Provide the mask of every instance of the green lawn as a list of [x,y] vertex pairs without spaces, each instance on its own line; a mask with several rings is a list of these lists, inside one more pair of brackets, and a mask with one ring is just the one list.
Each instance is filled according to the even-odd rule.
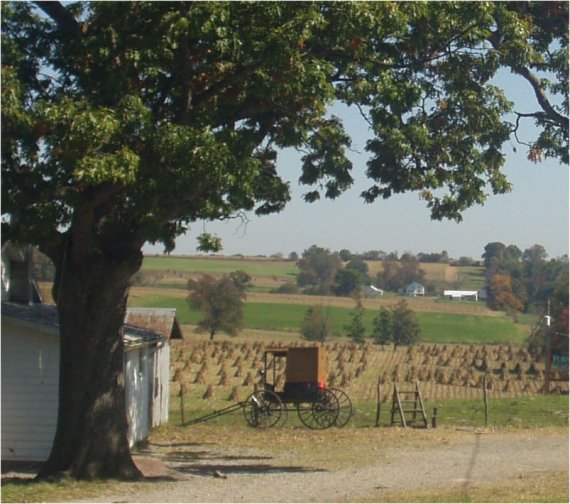
[[[568,395],[538,395],[515,398],[489,399],[488,426],[503,428],[527,428],[568,427]],[[431,425],[434,408],[437,408],[437,421],[439,426],[459,426],[479,428],[485,427],[484,400],[464,399],[457,400],[426,401],[425,406],[430,425]],[[197,418],[226,407],[231,404],[221,398],[207,401],[187,396],[186,407],[186,420]],[[375,401],[353,403],[353,414],[349,426],[354,427],[375,427],[377,405]],[[221,416],[210,423],[221,425],[230,425],[238,427],[246,425],[240,409],[232,414]],[[180,405],[179,400],[172,398],[171,403],[170,422],[174,425],[179,425],[181,421]],[[380,426],[390,426],[391,402],[386,402],[381,404]],[[300,425],[296,414],[289,414],[286,424],[289,428]]]
[[[417,316],[422,332],[422,340],[427,342],[472,344],[481,343],[505,343],[522,344],[525,338],[517,330],[515,324],[507,317],[495,317],[444,313],[418,312]],[[304,305],[269,303],[246,303],[244,310],[244,328],[271,331],[286,331],[297,332],[308,308]],[[201,318],[201,313],[190,309],[185,299],[155,295],[135,298],[131,297],[129,304],[133,306],[176,307],[179,320],[182,324],[196,324]],[[336,335],[345,335],[344,327],[349,323],[352,310],[348,308],[332,307],[325,307],[325,313],[328,315],[332,333]],[[375,311],[366,309],[364,320],[370,334],[372,322],[376,315]]]

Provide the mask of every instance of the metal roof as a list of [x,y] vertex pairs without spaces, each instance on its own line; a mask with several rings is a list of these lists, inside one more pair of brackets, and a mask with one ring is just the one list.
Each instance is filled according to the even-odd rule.
[[176,317],[176,309],[172,308],[128,308],[125,319],[125,323],[133,326],[151,329],[160,333],[168,339],[183,339],[182,332],[178,321]]
[[[2,318],[7,317],[16,320],[41,326],[50,330],[50,332],[56,332],[59,327],[57,310],[55,305],[41,304],[34,304],[30,305],[6,302],[2,302],[1,307],[1,312]],[[125,323],[123,340],[127,346],[146,344],[161,340],[169,337],[161,332],[156,330],[151,327],[142,327],[134,324]]]

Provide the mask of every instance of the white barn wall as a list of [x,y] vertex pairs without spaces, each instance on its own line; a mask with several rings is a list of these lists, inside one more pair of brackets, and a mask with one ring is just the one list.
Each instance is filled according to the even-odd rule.
[[59,338],[57,334],[42,332],[35,328],[12,324],[2,320],[1,349],[2,353],[1,390],[2,419],[1,424],[2,432],[1,455],[3,460],[22,460],[41,461],[46,460],[49,455],[55,434],[57,418],[59,363]]
[[[45,461],[49,455],[55,434],[57,420],[59,365],[59,336],[57,326],[18,319],[3,315],[1,345],[2,354],[1,389],[2,423],[1,454],[3,460]],[[168,420],[170,346],[167,339],[132,344],[132,336],[130,345],[126,343],[124,357],[124,374],[126,409],[129,424],[128,437],[130,446],[146,438],[151,427],[159,425]]]
[[129,445],[132,446],[137,442],[146,438],[149,432],[150,420],[150,408],[149,404],[152,393],[152,377],[150,372],[152,369],[152,355],[154,352],[152,347],[145,346],[126,349],[124,356],[125,390],[126,409],[128,422],[128,435]]
[[154,373],[153,396],[152,405],[153,409],[152,414],[152,428],[168,422],[169,405],[170,356],[170,345],[164,342],[155,347],[154,360]]

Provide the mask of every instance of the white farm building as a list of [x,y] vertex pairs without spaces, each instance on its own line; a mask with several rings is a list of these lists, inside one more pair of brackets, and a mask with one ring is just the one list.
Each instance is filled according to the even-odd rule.
[[[49,455],[56,429],[58,405],[59,363],[59,327],[56,307],[39,302],[32,281],[25,275],[28,270],[26,254],[20,254],[14,249],[2,247],[1,359],[1,460],[32,461],[45,461]],[[169,390],[170,338],[183,338],[173,309],[140,308],[127,310],[124,329],[124,371],[127,421],[129,426],[128,437],[131,446],[148,436],[150,428],[168,421]]]
[[444,290],[444,297],[447,297],[453,300],[460,300],[479,301],[479,291],[465,290]]

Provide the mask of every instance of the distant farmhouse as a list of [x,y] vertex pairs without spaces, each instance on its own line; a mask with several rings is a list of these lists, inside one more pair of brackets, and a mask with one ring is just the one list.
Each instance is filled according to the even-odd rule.
[[424,296],[425,294],[425,287],[421,284],[418,282],[413,282],[406,286],[404,290],[404,294],[408,296]]
[[365,287],[364,292],[365,296],[368,297],[379,297],[384,295],[384,291],[372,285],[369,285]]

